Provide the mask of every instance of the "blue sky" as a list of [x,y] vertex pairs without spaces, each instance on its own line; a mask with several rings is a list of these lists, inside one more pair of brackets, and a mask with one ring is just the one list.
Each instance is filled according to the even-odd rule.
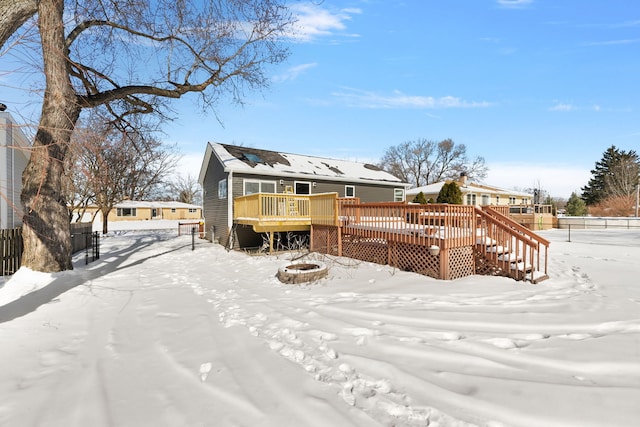
[[314,2],[290,1],[303,31],[289,43],[291,54],[286,62],[267,70],[273,81],[268,89],[260,93],[246,93],[244,107],[221,102],[216,115],[202,113],[194,96],[174,103],[177,119],[166,126],[167,141],[177,143],[184,154],[182,170],[197,176],[207,140],[296,153],[372,162],[376,162],[387,148],[419,137],[437,141],[447,138],[466,145],[469,156],[483,156],[490,168],[486,183],[506,188],[522,189],[539,186],[557,197],[567,198],[587,183],[593,166],[611,144],[625,150],[640,150],[640,2],[633,0],[362,0],[344,1],[327,0]]
[[273,71],[272,87],[261,94],[247,94],[247,106],[219,107],[224,129],[213,118],[187,112],[169,134],[198,159],[207,140],[313,155],[368,161],[377,161],[388,147],[419,138],[438,140],[449,138],[466,145],[469,156],[483,155],[490,169],[486,183],[507,188],[541,187],[556,197],[567,198],[587,183],[593,166],[611,144],[626,150],[640,150],[640,2],[633,0],[499,0],[327,1],[313,3],[293,2],[307,35],[291,44],[291,57]]

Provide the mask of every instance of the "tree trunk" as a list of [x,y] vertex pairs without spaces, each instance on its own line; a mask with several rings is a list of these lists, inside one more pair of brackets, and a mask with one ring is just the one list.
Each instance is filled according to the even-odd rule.
[[105,209],[101,210],[102,216],[102,234],[107,234],[108,232],[108,214],[110,213],[111,209],[110,207],[109,209]]
[[46,86],[40,122],[29,162],[23,174],[23,188],[21,198],[25,211],[23,222],[23,232],[24,248],[22,265],[37,271],[54,272],[72,269],[71,246],[69,215],[63,190],[63,178],[64,160],[72,132],[79,116],[80,111],[69,77],[68,63],[64,45],[63,8],[64,0],[40,0],[39,5],[39,26],[42,43]]

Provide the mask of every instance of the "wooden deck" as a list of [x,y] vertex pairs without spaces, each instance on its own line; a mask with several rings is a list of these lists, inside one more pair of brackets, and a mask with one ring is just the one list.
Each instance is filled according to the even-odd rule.
[[509,218],[505,209],[488,207],[480,209],[473,206],[440,204],[418,205],[403,203],[361,203],[357,198],[343,199],[332,193],[306,196],[287,194],[257,194],[237,198],[234,202],[234,221],[239,224],[251,225],[256,232],[270,234],[271,242],[275,231],[311,231],[311,250],[324,253],[350,257],[390,265],[442,279],[453,279],[474,274],[500,275],[536,283],[547,278],[548,241],[537,235],[528,228]]
[[257,193],[251,195],[234,198],[234,221],[239,224],[251,225],[257,233],[287,231],[309,231],[311,226],[310,197],[290,194],[275,194]]

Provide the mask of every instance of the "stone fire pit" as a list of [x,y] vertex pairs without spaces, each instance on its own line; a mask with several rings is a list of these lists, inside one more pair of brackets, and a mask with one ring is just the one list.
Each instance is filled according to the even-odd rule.
[[285,264],[278,269],[277,277],[281,282],[291,284],[296,284],[310,282],[318,280],[326,276],[328,272],[326,264],[319,261],[302,261]]

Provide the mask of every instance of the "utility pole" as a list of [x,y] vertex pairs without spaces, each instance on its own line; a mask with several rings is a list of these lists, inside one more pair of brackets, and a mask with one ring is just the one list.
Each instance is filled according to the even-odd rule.
[[638,183],[636,189],[636,195],[635,212],[635,216],[638,217],[639,215],[640,194],[640,183]]

